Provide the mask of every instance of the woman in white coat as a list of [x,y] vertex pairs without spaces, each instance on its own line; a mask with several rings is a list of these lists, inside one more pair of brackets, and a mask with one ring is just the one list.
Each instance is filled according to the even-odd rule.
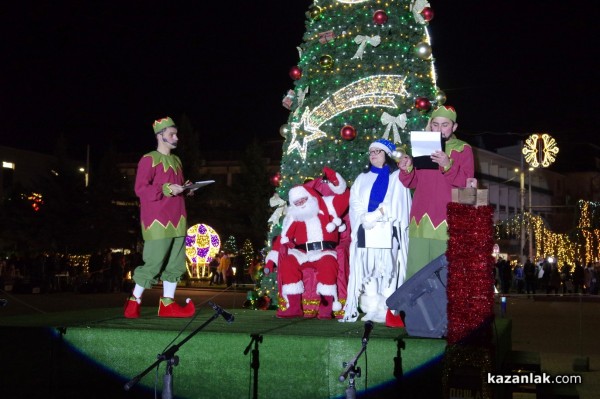
[[[399,171],[396,163],[391,156],[396,149],[394,144],[384,139],[378,139],[369,146],[369,166],[355,180],[351,188],[349,213],[352,231],[349,262],[350,266],[347,301],[344,308],[344,318],[339,321],[353,322],[358,319],[359,309],[366,314],[360,320],[383,323],[390,318],[385,300],[404,282],[408,247],[408,230],[411,201],[410,191],[401,184],[398,177]],[[372,233],[383,228],[383,238]],[[375,244],[369,242],[374,236],[378,237]],[[386,239],[386,235],[391,235],[391,239]]]

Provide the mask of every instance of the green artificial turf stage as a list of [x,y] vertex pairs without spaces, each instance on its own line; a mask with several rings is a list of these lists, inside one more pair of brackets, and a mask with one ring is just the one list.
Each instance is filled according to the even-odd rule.
[[[177,352],[180,364],[174,367],[174,393],[177,398],[251,398],[252,376],[251,364],[253,344],[248,353],[243,353],[251,341],[251,334],[263,336],[259,345],[258,398],[323,398],[344,397],[348,382],[339,382],[339,375],[344,371],[343,363],[353,360],[360,350],[364,326],[362,322],[340,323],[335,320],[297,319],[277,319],[274,311],[234,309],[235,321],[227,324],[221,316],[215,319],[181,346]],[[26,347],[16,365],[5,378],[11,383],[11,373],[20,378],[32,368],[49,374],[45,377],[37,375],[37,380],[50,385],[60,392],[64,378],[52,378],[53,369],[57,368],[61,376],[70,376],[77,380],[79,389],[85,389],[95,381],[94,373],[115,374],[115,378],[104,383],[114,385],[110,388],[120,393],[123,383],[140,373],[156,361],[157,355],[173,344],[179,344],[193,331],[213,317],[212,308],[199,311],[195,319],[158,319],[154,311],[146,310],[140,319],[129,320],[122,317],[122,309],[107,309],[9,317],[0,320],[0,332],[23,342],[21,346]],[[402,371],[406,382],[419,378],[432,393],[440,392],[440,361],[446,346],[445,340],[408,337],[403,329],[391,329],[377,323],[370,336],[366,354],[361,356],[357,364],[362,370],[362,376],[356,379],[356,391],[364,392],[366,383],[371,388],[387,386],[387,396],[399,366],[397,359],[400,343],[406,346],[400,351]],[[160,393],[166,364],[161,363],[157,376],[155,370],[145,376],[132,392],[124,392],[122,397],[130,397],[141,388],[154,386],[156,376]],[[510,323],[499,319],[496,323],[497,347],[510,348]],[[63,331],[52,338],[37,337],[27,338],[27,334],[44,327],[51,327],[50,331]],[[17,350],[2,339],[3,354]],[[71,350],[62,359],[55,355],[70,346]],[[92,359],[98,367],[92,366],[81,359]],[[27,356],[35,356],[35,361],[27,360]],[[74,356],[74,352],[81,352],[81,357]],[[42,366],[45,360],[49,367]]]

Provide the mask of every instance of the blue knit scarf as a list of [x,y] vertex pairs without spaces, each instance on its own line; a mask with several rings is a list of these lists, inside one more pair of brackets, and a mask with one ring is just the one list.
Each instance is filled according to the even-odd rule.
[[371,189],[368,207],[369,212],[376,210],[381,203],[384,199],[388,188],[389,182],[390,169],[388,165],[384,165],[382,168],[378,168],[372,165],[371,164],[370,171],[378,175]]

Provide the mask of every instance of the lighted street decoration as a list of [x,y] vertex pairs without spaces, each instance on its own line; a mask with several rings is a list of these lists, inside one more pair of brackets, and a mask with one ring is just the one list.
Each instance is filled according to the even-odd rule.
[[544,133],[542,134],[533,134],[526,139],[522,152],[525,157],[526,162],[533,167],[549,167],[556,159],[556,155],[559,151],[556,140],[548,134]]
[[206,266],[219,252],[221,245],[221,240],[219,236],[213,228],[204,224],[197,224],[188,228],[185,241],[186,245],[186,256],[188,261],[186,263],[188,274],[191,278],[198,278],[203,277],[208,274]]

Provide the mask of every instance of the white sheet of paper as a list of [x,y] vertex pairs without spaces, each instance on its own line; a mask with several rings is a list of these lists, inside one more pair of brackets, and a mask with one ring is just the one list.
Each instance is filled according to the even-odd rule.
[[429,156],[436,151],[441,151],[441,132],[417,131],[411,131],[410,136],[412,152],[412,157],[425,156]]
[[215,182],[214,180],[208,180],[206,181],[198,181],[194,183],[184,186],[185,189],[188,189],[194,191],[201,187],[211,184]]

